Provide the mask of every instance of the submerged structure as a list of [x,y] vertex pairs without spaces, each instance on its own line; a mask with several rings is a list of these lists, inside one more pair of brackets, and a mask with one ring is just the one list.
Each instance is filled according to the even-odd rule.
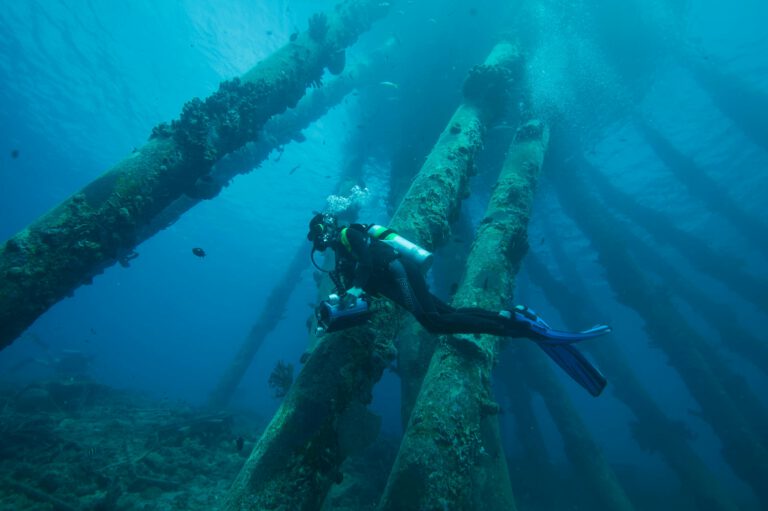
[[[757,388],[720,351],[723,347],[765,377],[768,356],[765,341],[741,323],[734,307],[694,280],[696,270],[763,316],[768,313],[768,285],[737,258],[714,248],[620,187],[588,158],[580,127],[570,122],[569,112],[534,108],[538,83],[527,61],[536,50],[534,37],[496,39],[483,58],[467,69],[461,90],[442,106],[447,115],[438,130],[420,135],[423,154],[400,166],[392,164],[388,226],[439,256],[455,249],[451,269],[458,277],[450,294],[453,306],[507,310],[519,284],[537,289],[566,325],[579,329],[608,313],[588,297],[593,290],[564,240],[576,238],[617,301],[664,358],[698,408],[691,412],[719,441],[721,459],[751,493],[736,495],[697,449],[690,426],[664,407],[659,391],[643,380],[619,341],[600,339],[587,347],[611,381],[611,393],[632,416],[626,435],[678,479],[675,508],[720,511],[768,507],[768,407]],[[573,395],[533,344],[474,334],[433,336],[383,298],[374,298],[369,322],[318,338],[310,334],[300,369],[280,362],[269,380],[282,402],[262,431],[228,440],[234,430],[224,410],[270,330],[277,324],[307,262],[303,250],[282,265],[285,275],[207,401],[212,413],[198,417],[163,411],[173,419],[146,454],[129,452],[119,464],[130,464],[130,471],[105,463],[101,471],[116,479],[130,473],[132,484],[174,493],[190,481],[135,474],[145,463],[159,473],[162,460],[149,455],[159,444],[201,452],[208,441],[235,449],[220,462],[231,486],[216,493],[226,511],[365,509],[388,511],[562,509],[566,506],[621,511],[648,509],[647,488],[620,470]],[[344,0],[333,12],[312,16],[307,29],[240,78],[225,83],[207,99],[187,102],[178,120],[157,126],[145,146],[0,246],[0,348],[11,344],[40,314],[113,263],[130,260],[133,249],[202,200],[214,198],[233,176],[249,171],[275,148],[301,137],[300,131],[371,80],[393,89],[381,71],[400,44],[388,39],[376,54],[346,67],[345,49],[394,7],[387,1]],[[766,222],[740,204],[656,128],[634,116],[633,128],[677,184],[745,237],[753,251],[765,256],[765,237],[748,238]],[[389,445],[380,437],[381,419],[369,410],[375,386],[387,369],[396,372],[400,384],[403,436]],[[687,70],[758,144],[761,121],[733,103],[741,83],[726,84],[722,74],[689,61]],[[0,465],[0,485],[58,509],[78,509],[57,496],[57,489],[8,479]],[[30,387],[7,401],[15,413],[48,400],[60,385]],[[361,172],[360,156],[347,168],[337,189],[346,194]],[[112,480],[97,504],[114,506],[123,487]],[[685,274],[647,241],[652,240],[686,262]],[[545,430],[557,437],[563,456],[549,453]],[[557,480],[574,493],[556,492],[540,480]],[[622,76],[621,62],[607,58],[603,65]],[[472,222],[465,203],[471,197],[480,212]],[[619,108],[604,114],[615,119],[635,115]],[[28,455],[33,449],[3,447],[12,456]],[[462,248],[450,247],[460,234],[472,240]],[[532,221],[543,242],[528,241]],[[326,68],[335,76],[322,85],[318,81]],[[542,192],[551,208],[535,209]],[[83,384],[83,388],[101,396],[104,390]],[[407,151],[390,140],[392,153]],[[332,284],[321,281],[322,296]]]
[[80,285],[88,283],[105,268],[121,260],[130,260],[134,247],[148,235],[157,231],[150,225],[183,194],[195,199],[213,198],[222,187],[209,175],[215,163],[226,155],[257,139],[261,128],[272,116],[296,105],[310,85],[320,80],[325,68],[340,74],[345,64],[344,50],[377,19],[385,15],[390,6],[385,2],[351,0],[341,3],[332,14],[318,13],[309,20],[309,28],[295,37],[289,43],[240,77],[221,84],[218,91],[204,101],[196,98],[186,103],[179,118],[171,123],[156,126],[146,144],[95,181],[0,246],[0,272],[4,277],[0,284],[0,346],[7,346],[41,314]]

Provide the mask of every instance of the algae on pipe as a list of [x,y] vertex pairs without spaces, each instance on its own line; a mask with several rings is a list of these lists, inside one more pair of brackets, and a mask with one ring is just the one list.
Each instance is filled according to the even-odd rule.
[[219,90],[203,101],[197,98],[186,103],[179,118],[170,124],[161,124],[154,129],[149,141],[137,151],[0,246],[0,350],[8,345],[46,310],[119,260],[128,260],[141,237],[142,230],[171,203],[183,195],[213,197],[219,191],[206,185],[206,178],[217,160],[256,137],[261,126],[272,116],[296,105],[308,86],[318,80],[326,66],[338,66],[339,54],[376,20],[388,13],[388,3],[374,0],[345,0],[328,15],[316,15],[311,18],[309,29],[256,65],[242,77],[222,83]]

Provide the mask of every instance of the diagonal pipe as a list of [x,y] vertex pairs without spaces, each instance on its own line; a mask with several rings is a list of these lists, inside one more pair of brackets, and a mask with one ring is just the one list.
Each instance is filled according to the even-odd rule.
[[204,101],[196,98],[186,103],[179,118],[171,123],[157,126],[146,144],[111,169],[0,246],[0,349],[8,345],[46,310],[122,258],[128,258],[141,238],[140,232],[170,204],[183,195],[210,197],[218,193],[218,188],[209,186],[210,172],[216,161],[256,137],[259,130],[270,117],[296,105],[310,84],[317,83],[325,67],[338,69],[345,49],[376,20],[388,13],[389,3],[376,0],[344,0],[330,15],[316,14],[310,18],[309,29],[259,63],[241,77],[222,83],[218,90]]

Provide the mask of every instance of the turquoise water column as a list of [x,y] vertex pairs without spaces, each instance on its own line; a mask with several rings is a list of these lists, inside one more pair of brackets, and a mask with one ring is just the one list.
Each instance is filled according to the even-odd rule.
[[[610,338],[595,341],[584,346],[595,358],[606,373],[610,381],[609,391],[632,411],[634,418],[631,427],[635,439],[642,449],[658,454],[680,479],[683,493],[690,496],[700,511],[736,511],[738,507],[731,496],[727,494],[716,476],[693,449],[690,443],[690,433],[683,423],[669,417],[659,406],[643,382],[638,379],[635,370],[620,349],[619,343],[624,342],[619,332]],[[581,280],[576,266],[555,240],[551,244],[561,274],[565,275],[567,284],[556,280],[545,265],[532,253],[526,259],[525,268],[532,282],[542,290],[548,302],[556,308],[567,325],[576,328],[596,319],[598,308],[592,304],[584,284]],[[605,217],[612,215],[608,210],[602,210],[601,215]],[[548,235],[546,239],[557,240],[556,235]],[[590,207],[598,208],[598,202],[593,202]]]
[[587,164],[582,155],[574,156],[573,149],[567,149],[568,160],[558,159],[558,172],[554,182],[562,205],[589,238],[599,255],[599,260],[605,269],[607,278],[619,301],[637,311],[644,321],[645,329],[656,345],[667,355],[670,364],[680,375],[690,392],[701,408],[701,418],[710,424],[723,445],[722,455],[737,475],[749,485],[764,507],[768,507],[768,490],[764,482],[768,479],[768,452],[760,436],[765,432],[764,409],[740,376],[732,371],[719,356],[708,340],[704,339],[677,308],[669,293],[655,285],[636,263],[624,240],[623,230],[614,230],[615,224],[597,208],[585,208],[584,204],[593,204],[594,200],[579,169]]
[[662,133],[646,122],[636,119],[635,125],[656,155],[693,198],[700,202],[709,211],[717,214],[729,222],[730,228],[739,232],[749,244],[759,250],[764,258],[768,258],[768,236],[762,235],[768,231],[768,225],[757,216],[745,209],[728,191],[730,183],[726,180],[719,181],[709,176],[705,169],[698,165],[693,158],[684,154],[671,143]]
[[259,130],[270,117],[296,105],[310,85],[318,82],[325,67],[338,69],[345,49],[376,20],[388,12],[390,3],[377,0],[344,0],[329,15],[317,14],[310,18],[309,29],[259,63],[241,77],[222,83],[219,90],[204,100],[196,98],[186,103],[179,118],[170,123],[157,126],[146,144],[101,176],[0,246],[0,348],[7,346],[46,310],[119,260],[129,259],[145,228],[172,203],[182,196],[210,198],[218,193],[218,188],[210,185],[210,170],[219,159],[257,137]]
[[643,204],[629,193],[614,185],[604,174],[582,160],[580,168],[590,184],[610,208],[625,216],[635,224],[648,232],[657,244],[671,246],[685,258],[691,267],[721,282],[732,291],[764,311],[768,311],[768,279],[745,270],[743,261],[738,257],[730,253],[718,252],[711,247],[707,240],[696,236],[678,226],[676,222],[671,221],[666,214]]

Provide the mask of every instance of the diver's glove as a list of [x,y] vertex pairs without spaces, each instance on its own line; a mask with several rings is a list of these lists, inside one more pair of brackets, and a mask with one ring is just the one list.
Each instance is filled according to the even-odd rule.
[[576,332],[570,332],[553,329],[531,309],[522,305],[518,305],[511,311],[501,311],[508,314],[501,314],[514,322],[513,331],[509,336],[528,337],[538,342],[542,342],[548,344],[569,344],[577,342],[607,334],[611,332],[611,328],[606,325],[597,325],[587,330]]
[[341,298],[341,304],[344,309],[349,307],[354,306],[358,299],[360,299],[364,294],[364,289],[357,287],[349,288]]
[[354,296],[355,298],[359,298],[364,294],[364,290],[362,288],[356,287],[351,287],[351,288],[347,290],[345,294]]

